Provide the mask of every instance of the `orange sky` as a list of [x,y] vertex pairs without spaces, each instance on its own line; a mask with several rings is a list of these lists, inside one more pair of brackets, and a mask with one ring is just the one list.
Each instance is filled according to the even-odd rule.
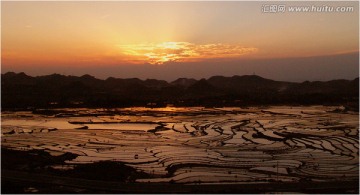
[[[354,6],[355,11],[347,13],[262,13],[261,8],[267,2],[118,2],[114,1],[102,2],[61,2],[57,1],[39,2],[3,2],[1,4],[2,29],[1,60],[3,71],[18,67],[34,66],[45,68],[51,66],[56,67],[63,66],[94,67],[150,64],[155,65],[165,65],[170,62],[204,62],[214,60],[259,59],[286,58],[331,55],[335,54],[357,52],[359,47],[358,28],[359,16],[357,2],[325,2],[328,6]],[[286,6],[303,5],[323,6],[324,2],[285,2]]]

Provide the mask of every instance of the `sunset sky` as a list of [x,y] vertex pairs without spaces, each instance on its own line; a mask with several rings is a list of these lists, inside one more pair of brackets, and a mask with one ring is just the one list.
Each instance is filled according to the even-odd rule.
[[[133,77],[163,79],[170,81],[180,77],[205,78],[216,75],[230,76],[234,75],[255,74],[272,79],[293,81],[343,79],[353,79],[359,75],[359,11],[357,2],[224,2],[122,2],[118,1],[70,2],[10,2],[1,2],[1,63],[2,73],[10,71],[26,73],[33,76],[56,73],[71,75],[91,74],[99,78],[115,77],[128,78]],[[286,11],[282,13],[263,13],[262,6],[270,4],[292,6],[353,6],[355,11],[343,13],[334,12],[330,13],[295,13]]]

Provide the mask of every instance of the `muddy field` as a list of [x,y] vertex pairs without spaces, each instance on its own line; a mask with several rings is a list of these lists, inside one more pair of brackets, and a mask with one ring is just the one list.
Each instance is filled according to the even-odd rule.
[[69,152],[79,156],[71,160],[67,160],[65,165],[53,165],[52,169],[71,169],[80,164],[102,161],[118,161],[153,176],[148,178],[136,178],[136,182],[154,182],[202,184],[272,182],[288,182],[293,183],[305,181],[322,182],[347,181],[358,181],[359,173],[359,114],[354,112],[348,112],[341,108],[335,107],[314,106],[310,107],[277,107],[255,108],[152,108],[102,109],[68,109],[32,112],[2,112],[1,139],[3,148],[25,151],[35,149],[48,151],[53,157]]

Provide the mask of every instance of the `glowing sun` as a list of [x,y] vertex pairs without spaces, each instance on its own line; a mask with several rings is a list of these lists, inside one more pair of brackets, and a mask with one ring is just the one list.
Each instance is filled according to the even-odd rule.
[[238,45],[218,44],[199,44],[199,45],[187,42],[163,42],[155,44],[154,43],[140,44],[116,45],[119,47],[122,54],[132,57],[138,61],[146,62],[152,64],[163,64],[167,62],[182,61],[198,61],[202,59],[234,57],[239,56],[250,53],[256,52],[259,49],[251,47],[243,47]]

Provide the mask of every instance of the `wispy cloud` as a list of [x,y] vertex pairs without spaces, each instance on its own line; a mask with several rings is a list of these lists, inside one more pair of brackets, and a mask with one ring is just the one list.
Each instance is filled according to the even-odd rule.
[[198,61],[207,59],[220,58],[238,57],[246,54],[253,53],[258,51],[258,49],[253,47],[244,47],[240,45],[218,44],[197,44],[186,42],[161,42],[163,43],[136,44],[120,45],[116,45],[119,47],[122,54],[127,56],[136,58],[138,61],[147,62],[151,64],[162,64],[166,62],[171,62],[178,61],[182,62],[191,61]]

